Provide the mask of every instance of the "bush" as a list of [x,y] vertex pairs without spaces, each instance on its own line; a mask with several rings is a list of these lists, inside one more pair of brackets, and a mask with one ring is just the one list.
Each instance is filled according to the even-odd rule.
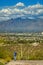
[[0,62],[0,65],[4,65],[4,64]]

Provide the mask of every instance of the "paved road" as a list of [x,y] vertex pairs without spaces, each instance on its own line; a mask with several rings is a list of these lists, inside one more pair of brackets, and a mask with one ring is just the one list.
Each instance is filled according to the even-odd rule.
[[43,65],[43,61],[12,61],[7,64],[5,65]]

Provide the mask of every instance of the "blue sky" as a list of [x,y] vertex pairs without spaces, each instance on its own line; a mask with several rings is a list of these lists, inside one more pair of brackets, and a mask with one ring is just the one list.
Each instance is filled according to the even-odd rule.
[[34,19],[39,18],[43,19],[43,0],[0,0],[0,21],[5,20],[9,20],[7,19],[22,17],[20,18],[25,18]]
[[39,2],[41,4],[43,4],[43,0],[0,0],[0,7],[6,6],[10,6],[14,5],[19,2],[23,2],[26,6],[35,4]]

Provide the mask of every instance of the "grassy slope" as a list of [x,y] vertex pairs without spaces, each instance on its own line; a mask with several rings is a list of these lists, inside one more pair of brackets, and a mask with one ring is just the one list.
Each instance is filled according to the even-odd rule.
[[[16,51],[17,52],[17,60],[43,60],[43,40],[41,42],[36,40],[36,43],[40,42],[37,46],[33,46],[33,44],[35,42],[34,40],[31,40],[32,41],[28,40],[27,42],[26,39],[24,39],[24,37],[21,37],[23,40],[20,40],[20,37],[14,37],[14,39],[13,40],[9,38],[8,36],[7,37],[5,36],[5,37],[2,37],[2,36],[0,37],[0,59],[4,59],[5,61],[9,62],[9,61],[14,59],[14,55],[13,54],[14,54],[14,51]],[[27,38],[28,38],[28,37]],[[43,38],[42,39],[43,39]]]

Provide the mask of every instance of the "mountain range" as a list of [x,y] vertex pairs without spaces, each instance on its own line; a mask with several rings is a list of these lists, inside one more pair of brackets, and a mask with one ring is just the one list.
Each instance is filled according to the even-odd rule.
[[16,18],[14,18],[13,20],[13,18],[6,21],[1,21],[0,24],[0,32],[14,32],[12,33],[17,32],[42,32],[43,30],[43,19],[39,19],[38,17],[38,19],[34,19],[24,18],[24,19],[20,17]]

